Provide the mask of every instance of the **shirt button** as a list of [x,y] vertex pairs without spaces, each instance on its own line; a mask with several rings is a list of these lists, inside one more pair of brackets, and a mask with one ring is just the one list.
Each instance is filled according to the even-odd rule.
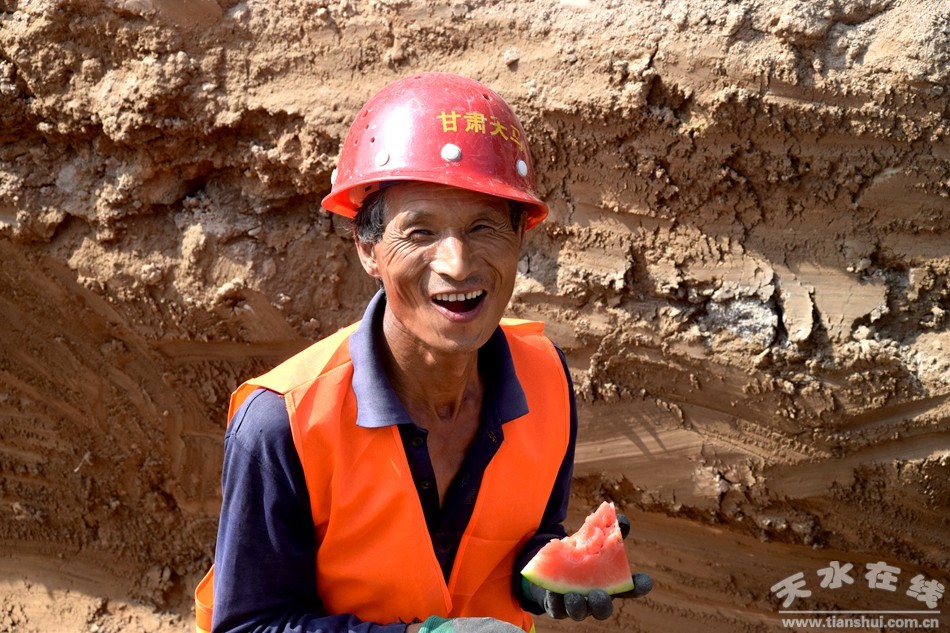
[[493,443],[497,443],[498,439],[497,440],[497,436],[493,431],[489,431],[487,435],[489,440]]
[[423,490],[427,490],[431,489],[432,485],[433,484],[429,481],[423,481],[420,485],[420,486]]
[[413,447],[418,448],[425,444],[425,439],[421,436],[417,436],[412,437],[411,444]]

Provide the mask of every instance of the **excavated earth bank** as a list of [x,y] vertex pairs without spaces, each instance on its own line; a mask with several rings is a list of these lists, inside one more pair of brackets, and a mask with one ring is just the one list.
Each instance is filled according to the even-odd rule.
[[[494,86],[521,113],[553,215],[529,237],[511,313],[543,320],[569,359],[581,407],[572,527],[603,498],[612,499],[635,520],[630,559],[656,579],[656,591],[602,623],[539,623],[542,631],[779,631],[783,599],[775,585],[801,571],[811,596],[796,599],[789,609],[928,610],[920,581],[950,582],[950,289],[950,3],[945,0],[642,0],[504,2],[482,0],[0,0],[0,609],[0,631],[189,631],[191,590],[213,554],[226,397],[234,385],[358,317],[373,288],[356,263],[344,225],[319,209],[342,137],[362,101],[396,77],[424,70],[460,71]],[[819,584],[831,561],[853,564],[851,585]],[[871,586],[865,565],[882,561],[899,570],[890,586]]]

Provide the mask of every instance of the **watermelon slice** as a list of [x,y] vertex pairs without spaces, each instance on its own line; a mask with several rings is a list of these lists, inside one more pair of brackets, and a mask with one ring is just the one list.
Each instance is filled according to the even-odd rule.
[[575,533],[562,539],[553,539],[536,554],[521,572],[526,579],[541,587],[561,594],[574,593],[586,595],[595,589],[601,589],[612,595],[635,589],[614,505],[604,501],[595,512],[587,517],[582,527]]

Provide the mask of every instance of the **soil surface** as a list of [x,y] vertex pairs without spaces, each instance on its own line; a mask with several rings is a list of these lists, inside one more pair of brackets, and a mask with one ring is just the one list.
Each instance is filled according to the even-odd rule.
[[[505,2],[485,0],[0,0],[0,566],[0,631],[177,632],[192,630],[191,593],[213,553],[227,397],[234,386],[359,317],[374,288],[359,267],[344,224],[320,209],[343,136],[364,99],[397,77],[425,70],[461,72],[495,87],[522,117],[551,214],[528,238],[510,314],[544,321],[571,364],[581,423],[571,528],[603,499],[611,499],[635,522],[629,550],[634,567],[655,577],[656,589],[604,622],[539,622],[539,631],[780,631],[780,610],[947,610],[947,600],[922,590],[950,584],[950,6],[948,0],[690,0]],[[784,606],[781,583],[801,571],[810,593]],[[898,570],[889,586],[866,576],[878,561]],[[853,583],[835,587],[829,570],[848,564]]]

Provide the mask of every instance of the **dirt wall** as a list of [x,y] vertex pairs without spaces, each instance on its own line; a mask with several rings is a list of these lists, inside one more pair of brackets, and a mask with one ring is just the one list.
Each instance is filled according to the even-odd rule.
[[[424,70],[461,72],[494,86],[522,117],[552,214],[528,239],[510,312],[543,321],[569,359],[581,410],[573,522],[606,497],[635,518],[631,558],[658,581],[655,592],[604,623],[541,625],[546,630],[713,630],[778,630],[780,603],[772,584],[801,570],[816,590],[795,608],[869,608],[884,601],[906,610],[920,604],[904,592],[913,573],[946,583],[950,546],[950,324],[950,2],[935,0],[537,1],[287,0],[0,0],[0,630],[188,630],[189,591],[213,553],[226,400],[232,387],[359,316],[374,287],[358,267],[344,224],[320,209],[342,137],[362,101],[396,77]],[[818,590],[815,572],[832,560],[885,561],[902,569],[900,593],[874,592],[859,573],[850,593]]]

